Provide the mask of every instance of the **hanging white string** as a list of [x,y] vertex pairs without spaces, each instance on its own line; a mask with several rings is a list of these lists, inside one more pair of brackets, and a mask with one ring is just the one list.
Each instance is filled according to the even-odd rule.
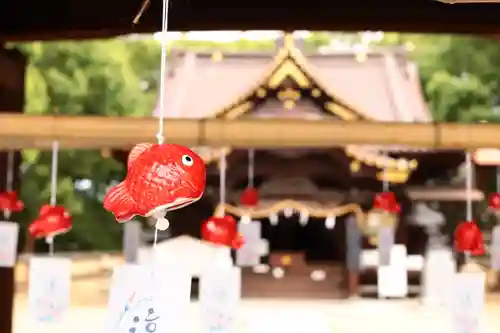
[[[55,140],[52,144],[52,150],[51,173],[51,180],[50,201],[50,205],[55,206],[57,202],[57,184],[58,164],[59,142]],[[49,246],[49,254],[51,257],[54,253],[54,240],[53,236],[46,237],[46,242]]]
[[167,48],[168,44],[167,42],[168,22],[169,0],[163,0],[162,20],[161,43],[161,55],[160,78],[160,94],[159,98],[160,102],[160,111],[158,127],[158,132],[156,136],[159,145],[164,142],[164,119],[166,111],[166,94],[165,94],[167,74]]
[[500,190],[500,167],[496,167],[496,191],[499,192]]
[[[7,154],[7,159],[6,180],[6,189],[7,191],[11,191],[13,190],[14,170],[14,159],[15,155],[14,151],[9,151]],[[8,220],[10,218],[11,212],[7,210],[4,210],[3,213],[4,217]]]
[[15,155],[14,151],[9,151],[7,154],[7,161],[6,180],[6,190],[8,191],[12,191],[13,189],[14,168],[14,161]]
[[222,211],[223,217],[225,214],[226,192],[226,169],[227,171],[226,150],[222,148],[222,151],[220,159],[220,170],[219,189],[220,203],[223,208],[222,207]]
[[[387,166],[385,166],[383,172],[382,171],[383,177],[383,181],[382,186],[383,192],[385,192],[389,191],[389,183],[387,179]],[[388,158],[388,154],[386,153],[385,152],[384,157],[385,162],[387,162]]]
[[468,221],[472,221],[473,217],[472,194],[473,171],[473,166],[471,154],[472,153],[468,152],[466,154],[466,166],[465,164],[466,170],[466,220]]
[[254,182],[255,162],[255,153],[254,149],[249,149],[248,154],[248,186],[249,188],[253,188],[254,186]]
[[[468,150],[466,153],[465,173],[466,171],[466,221],[472,223],[473,216],[472,195],[472,191],[473,173],[474,173],[471,153]],[[464,252],[465,260],[466,265],[471,257],[469,252]]]
[[[164,140],[164,120],[166,111],[166,94],[165,94],[167,74],[167,44],[168,20],[169,4],[169,0],[163,0],[162,15],[161,47],[160,83],[159,110],[160,112],[158,122],[158,131],[156,135],[157,140],[159,144],[163,144]],[[158,237],[159,227],[158,229],[159,220],[157,220],[154,232],[153,248],[156,248]]]

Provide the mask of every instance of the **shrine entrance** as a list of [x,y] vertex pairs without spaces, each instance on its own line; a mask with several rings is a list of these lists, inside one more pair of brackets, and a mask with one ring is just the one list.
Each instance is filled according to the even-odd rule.
[[334,225],[326,225],[323,219],[311,219],[306,223],[301,223],[299,216],[294,215],[288,218],[282,217],[278,223],[271,223],[268,219],[261,221],[262,237],[269,242],[269,253],[261,258],[260,265],[242,268],[242,296],[248,298],[340,298],[344,296],[346,287],[344,273],[346,249],[344,218],[339,217]]

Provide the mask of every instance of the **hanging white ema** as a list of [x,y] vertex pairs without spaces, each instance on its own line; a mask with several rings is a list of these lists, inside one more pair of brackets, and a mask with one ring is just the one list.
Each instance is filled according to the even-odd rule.
[[261,224],[257,221],[253,221],[246,224],[238,224],[238,230],[245,240],[245,244],[241,248],[237,250],[236,255],[236,264],[241,267],[250,267],[255,266],[260,264],[260,258],[268,253],[268,244],[266,240],[261,238]]
[[165,332],[176,332],[180,333],[184,331],[185,316],[190,299],[191,277],[187,271],[180,265],[167,264],[163,266],[137,265],[126,265],[116,268],[112,279],[108,309],[107,333],[142,333]]
[[498,225],[493,228],[492,233],[492,240],[490,250],[491,268],[495,271],[500,271],[500,225]]
[[53,257],[34,257],[30,259],[29,282],[29,288],[28,295],[30,316],[35,322],[47,324],[60,323],[69,309],[70,301],[71,273],[71,263],[70,259]]
[[453,333],[479,333],[480,331],[481,316],[483,312],[484,304],[484,299],[486,276],[484,272],[478,271],[469,271],[456,274],[454,278],[452,297],[450,302]]
[[[200,293],[199,298],[200,304],[202,331],[204,333],[230,333],[234,331],[234,327],[241,297],[241,270],[231,265],[222,264],[222,261],[217,261],[204,272],[200,280]],[[224,257],[224,253],[220,252],[219,254]]]
[[0,267],[6,267],[10,268],[14,266],[16,261],[17,253],[17,249],[19,229],[19,225],[16,223],[8,221],[0,221]]

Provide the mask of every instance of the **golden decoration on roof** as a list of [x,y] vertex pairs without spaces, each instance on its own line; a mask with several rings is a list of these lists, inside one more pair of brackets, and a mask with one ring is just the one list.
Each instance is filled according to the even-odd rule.
[[259,88],[256,93],[256,94],[259,98],[263,98],[267,95],[267,91],[265,89],[261,88]]
[[283,102],[283,106],[286,110],[290,110],[294,108],[296,106],[296,102],[300,99],[301,95],[300,91],[295,90],[291,88],[287,88],[287,89],[279,91],[277,96],[279,100]]
[[291,88],[287,88],[278,92],[278,99],[280,99],[282,101],[287,100],[291,100],[296,101],[300,99],[301,95],[301,93],[300,92],[296,90]]
[[311,93],[312,97],[316,98],[320,97],[321,93],[319,89],[315,88],[313,89],[312,89]]
[[283,105],[284,109],[289,110],[290,110],[294,109],[296,105],[295,101],[291,100],[287,100],[283,102]]

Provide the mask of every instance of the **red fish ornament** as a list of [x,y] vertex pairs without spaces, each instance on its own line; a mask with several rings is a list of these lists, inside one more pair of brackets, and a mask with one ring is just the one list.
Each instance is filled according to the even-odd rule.
[[488,211],[489,211],[496,214],[500,214],[500,193],[493,193],[489,196],[488,201]]
[[2,210],[5,216],[8,217],[13,212],[19,212],[23,210],[24,208],[24,203],[19,198],[18,200],[17,193],[14,191],[8,191],[4,192],[0,192],[0,210]]
[[163,230],[168,228],[168,220],[164,218],[167,211],[183,208],[200,199],[204,192],[206,180],[206,172],[204,160],[187,147],[174,144],[157,144],[143,143],[135,146],[131,151],[128,158],[127,173],[125,180],[111,189],[104,198],[103,204],[105,209],[113,213],[118,222],[125,222],[137,215],[148,217],[152,216],[157,218],[157,228]]
[[392,192],[382,192],[376,194],[373,200],[373,208],[379,210],[389,213],[398,214],[401,212],[401,208],[399,202],[398,204],[394,193]]
[[202,226],[202,231],[201,233],[204,240],[216,245],[219,245],[234,248],[232,249],[237,249],[241,248],[244,244],[244,239],[242,235],[237,232],[237,223],[235,219],[231,216],[225,216],[223,217],[210,217]]
[[249,207],[254,207],[258,205],[259,199],[259,194],[256,188],[251,187],[247,187],[242,193],[240,197],[240,201],[242,205]]
[[475,221],[467,222],[469,221],[464,221],[459,224],[455,230],[455,241],[454,245],[457,252],[461,252],[468,253],[472,255],[483,255],[485,252],[485,248],[482,234],[480,230]]
[[35,238],[52,237],[68,232],[72,227],[72,218],[69,212],[62,206],[58,206],[44,205],[40,210],[39,216],[36,220],[32,222],[28,229],[31,235],[33,235]]

